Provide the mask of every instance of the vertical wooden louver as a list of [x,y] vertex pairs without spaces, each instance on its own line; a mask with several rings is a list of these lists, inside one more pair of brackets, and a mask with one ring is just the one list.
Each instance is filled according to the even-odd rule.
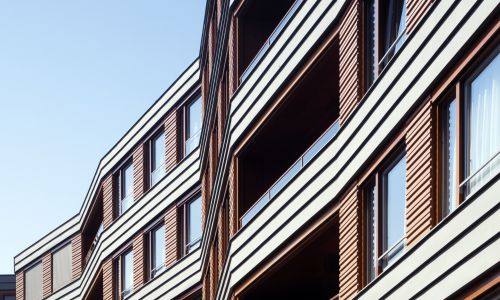
[[421,19],[425,14],[431,5],[433,1],[434,0],[407,0],[407,33],[411,33],[411,32],[415,27],[416,25]]
[[52,291],[52,255],[53,254],[49,253],[42,258],[42,287],[43,297],[45,298],[51,295]]
[[114,204],[113,206],[114,198],[113,177],[111,173],[103,180],[103,226],[105,230],[110,226],[113,221],[114,215]]
[[350,4],[341,22],[339,30],[339,45],[340,49],[339,68],[340,119],[340,125],[344,124],[351,113],[355,108],[361,98],[361,71],[362,67],[361,60],[361,43],[362,39],[361,34],[361,5],[360,0],[353,0]]
[[133,276],[134,290],[141,288],[145,281],[145,236],[140,231],[137,236],[134,238],[133,243],[132,249],[133,253]]
[[82,270],[82,237],[81,233],[79,233],[73,237],[71,242],[72,256],[72,280],[76,280],[77,279],[81,276]]
[[236,192],[236,178],[235,174],[236,170],[236,164],[234,160],[230,167],[228,178],[228,186],[229,186],[228,190],[229,196],[228,202],[229,216],[229,225],[228,223],[229,229],[229,236],[230,238],[236,233],[238,225],[238,221]]
[[164,123],[165,145],[165,167],[167,172],[171,170],[177,163],[178,159],[178,143],[179,137],[178,139],[177,122],[177,116],[176,111],[171,111],[167,116]]
[[362,236],[361,231],[361,204],[358,195],[357,188],[354,184],[341,200],[340,208],[339,235],[340,243],[339,247],[340,253],[340,271],[339,275],[340,279],[340,299],[350,299],[361,289],[361,259],[362,255],[361,246],[361,240]]
[[166,247],[165,256],[166,254],[165,263],[166,267],[170,266],[176,262],[178,257],[178,228],[177,211],[177,207],[174,205],[167,209],[164,222],[165,226],[165,243]]
[[103,300],[114,300],[114,291],[115,291],[113,279],[114,278],[113,273],[113,262],[111,258],[108,258],[103,264]]
[[433,170],[434,163],[433,146],[433,136],[432,103],[428,100],[420,107],[408,125],[406,136],[407,159],[406,209],[406,237],[407,245],[411,246],[421,237],[430,231],[434,223],[434,210],[433,193],[434,189],[433,185],[435,176]]
[[16,300],[23,300],[24,298],[24,274],[23,272],[19,272],[17,273],[16,274]]
[[146,184],[146,176],[145,172],[146,168],[145,163],[146,159],[145,158],[145,144],[141,144],[137,146],[133,153],[133,189],[134,201],[138,201],[142,197],[145,192],[147,187]]

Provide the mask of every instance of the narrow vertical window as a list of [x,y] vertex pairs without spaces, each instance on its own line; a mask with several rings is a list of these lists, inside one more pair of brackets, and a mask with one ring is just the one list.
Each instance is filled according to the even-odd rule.
[[406,39],[406,0],[366,0],[365,3],[365,43],[366,52],[365,56],[366,62],[366,70],[365,79],[367,88],[371,85],[393,56],[397,53],[404,43]]
[[165,136],[163,132],[158,134],[151,140],[150,147],[151,179],[150,177],[151,186],[153,186],[161,180],[165,174]]
[[184,144],[185,152],[185,157],[198,147],[200,138],[202,123],[202,118],[201,97],[198,97],[195,101],[191,102],[186,108],[185,113],[185,146]]
[[70,243],[59,250],[53,253],[52,262],[52,269],[53,267],[52,278],[53,290],[57,291],[71,282],[72,274],[72,247]]
[[390,164],[375,173],[372,178],[363,190],[363,195],[365,210],[365,221],[364,229],[366,241],[365,257],[366,283],[370,282],[401,256],[404,250],[405,224],[406,186],[406,162],[405,155],[401,154]]
[[443,131],[442,147],[443,151],[443,187],[444,185],[443,193],[442,216],[444,217],[450,214],[456,207],[457,200],[456,195],[457,187],[456,187],[457,161],[456,121],[457,123],[456,112],[456,100],[452,99],[443,106],[443,117],[442,117],[444,124],[442,125]]
[[24,276],[25,300],[39,300],[43,298],[42,289],[42,264],[38,262],[38,264],[29,269],[30,270],[25,271]]
[[202,235],[201,217],[201,194],[192,200],[187,203],[185,210],[185,219],[186,217],[185,226],[185,254],[186,254],[199,247]]
[[367,217],[366,227],[367,247],[367,267],[366,271],[367,277],[367,283],[371,282],[376,276],[377,272],[377,253],[376,246],[377,248],[376,237],[376,203],[377,199],[376,190],[376,186],[374,182],[371,182],[365,190],[365,195],[367,211],[366,215]]
[[133,254],[131,249],[130,249],[119,257],[117,263],[117,270],[119,281],[118,287],[119,287],[118,299],[124,299],[128,297],[133,291]]
[[466,179],[462,185],[463,193],[467,196],[475,191],[491,179],[500,169],[500,101],[500,55],[496,54],[486,67],[475,77],[470,80],[466,87],[466,127],[465,172]]
[[383,226],[382,237],[382,253],[380,261],[382,270],[394,262],[402,253],[404,245],[405,215],[406,174],[406,163],[404,155],[391,167],[383,173],[383,182],[384,186],[383,191],[382,214],[382,222]]
[[150,238],[150,246],[151,252],[150,256],[151,260],[151,278],[155,277],[165,269],[165,226],[162,224],[151,231]]
[[127,162],[122,169],[119,171],[118,178],[119,214],[122,214],[132,206],[133,202],[133,171],[132,162]]

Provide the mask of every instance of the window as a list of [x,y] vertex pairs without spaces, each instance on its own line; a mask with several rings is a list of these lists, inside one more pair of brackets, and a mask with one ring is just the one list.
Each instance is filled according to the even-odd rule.
[[116,265],[117,274],[116,278],[119,280],[119,284],[117,284],[118,290],[116,294],[118,299],[124,299],[128,297],[133,291],[133,256],[132,249],[128,250],[117,258]]
[[2,299],[7,300],[15,300],[15,296],[4,296],[4,298]]
[[186,106],[184,110],[184,153],[186,157],[189,154],[198,147],[200,138],[202,123],[202,116],[201,97],[198,97],[193,101]]
[[150,279],[155,278],[157,275],[165,270],[165,254],[166,256],[165,249],[165,228],[164,223],[156,227],[150,231],[149,242],[150,240],[150,264],[151,268],[150,273]]
[[441,217],[447,216],[458,206],[459,202],[466,199],[493,178],[500,170],[500,121],[500,61],[500,57],[497,50],[493,56],[474,73],[465,80],[457,83],[454,90],[440,103],[439,112],[441,121],[440,126],[440,150],[441,164],[439,168],[441,176],[441,194],[440,209]]
[[38,300],[42,299],[43,294],[42,293],[42,265],[43,264],[39,263],[25,272],[24,276],[25,288],[25,300]]
[[183,206],[184,229],[183,232],[184,249],[183,250],[184,256],[200,246],[201,239],[202,235],[201,214],[201,194],[198,195],[186,202]]
[[150,166],[151,174],[150,181],[152,187],[161,180],[165,174],[165,136],[163,132],[160,132],[153,137],[150,142]]
[[365,41],[366,49],[366,87],[372,86],[371,85],[387,64],[403,45],[406,38],[406,0],[367,0],[365,3],[365,19],[367,24]]
[[363,190],[363,196],[366,209],[365,212],[366,219],[365,224],[365,235],[367,239],[366,260],[366,272],[367,276],[366,281],[370,282],[401,256],[404,250],[405,216],[406,170],[406,160],[404,154],[401,154],[390,164],[376,173]]
[[53,279],[52,277],[53,290],[56,291],[70,283],[72,278],[72,247],[71,243],[70,243],[52,254],[52,266],[53,270],[52,273]]
[[123,214],[126,211],[132,206],[133,202],[133,171],[132,162],[130,161],[125,164],[120,170],[117,175],[118,196],[119,202],[119,215]]

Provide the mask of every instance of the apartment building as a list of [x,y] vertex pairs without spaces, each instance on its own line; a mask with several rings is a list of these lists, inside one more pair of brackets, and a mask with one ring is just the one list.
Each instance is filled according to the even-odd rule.
[[500,91],[499,0],[444,0],[320,0],[212,0],[207,2],[199,57],[101,160],[79,213],[15,257],[17,299],[426,299],[490,299],[500,296],[500,181]]
[[3,274],[5,275],[0,275],[0,300],[15,300],[15,294],[16,288],[15,276],[13,275]]

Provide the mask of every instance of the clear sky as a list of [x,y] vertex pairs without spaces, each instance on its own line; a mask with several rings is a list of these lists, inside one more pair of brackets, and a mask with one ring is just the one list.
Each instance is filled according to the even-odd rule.
[[14,1],[0,0],[0,273],[12,273],[14,256],[78,212],[100,159],[198,55],[205,4],[205,0],[30,0]]

